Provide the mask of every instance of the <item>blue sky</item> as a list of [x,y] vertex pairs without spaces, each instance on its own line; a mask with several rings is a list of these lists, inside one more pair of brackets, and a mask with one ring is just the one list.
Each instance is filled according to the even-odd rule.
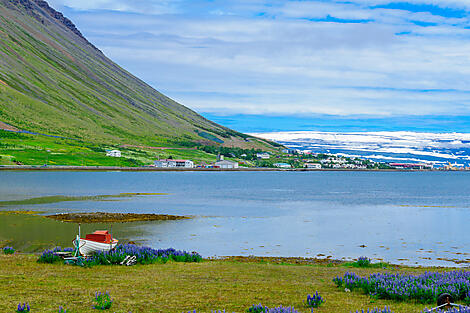
[[410,0],[406,2],[383,0],[316,1],[210,0],[49,0],[50,4],[72,19],[85,36],[113,60],[166,95],[216,121],[242,131],[269,130],[340,130],[344,129],[383,130],[466,131],[466,122],[470,117],[470,0]]

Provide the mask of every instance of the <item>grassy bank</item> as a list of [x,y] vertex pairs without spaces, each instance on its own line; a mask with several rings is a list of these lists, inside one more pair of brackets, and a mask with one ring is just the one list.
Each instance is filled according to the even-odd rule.
[[[95,142],[87,142],[79,140],[74,140],[36,135],[7,132],[0,129],[0,165],[11,165],[20,164],[41,166],[42,165],[55,166],[59,165],[78,166],[104,166],[135,167],[153,164],[154,160],[162,158],[186,159],[190,159],[197,163],[205,162],[210,163],[216,161],[216,155],[210,154],[200,150],[185,148],[163,149],[164,150],[146,148],[132,147],[123,147],[119,144],[113,145],[100,144]],[[108,150],[117,149],[123,153],[121,158],[107,157],[106,152],[107,148]]]
[[363,275],[381,271],[396,272],[423,273],[426,269],[390,267],[386,270],[374,268],[355,268],[342,265],[314,264],[309,265],[287,264],[271,264],[265,261],[244,262],[232,260],[205,261],[201,263],[183,263],[169,262],[165,264],[139,265],[130,267],[118,266],[98,266],[87,268],[57,264],[40,264],[36,262],[37,255],[13,255],[0,255],[0,312],[12,312],[19,302],[29,302],[32,308],[31,312],[56,312],[60,304],[70,312],[97,312],[91,308],[96,291],[109,291],[114,302],[109,312],[185,312],[196,309],[200,312],[209,312],[220,309],[229,312],[245,312],[250,305],[261,303],[267,306],[294,306],[299,312],[311,312],[305,305],[306,296],[318,290],[326,301],[320,308],[314,309],[314,312],[330,312],[347,313],[366,308],[390,306],[394,312],[422,312],[423,304],[397,302],[386,300],[376,300],[357,292],[345,292],[335,287],[332,279],[338,275],[342,275],[348,270]]

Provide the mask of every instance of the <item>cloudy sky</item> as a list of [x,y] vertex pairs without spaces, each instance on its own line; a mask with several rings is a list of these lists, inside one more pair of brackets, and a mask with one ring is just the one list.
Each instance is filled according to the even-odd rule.
[[393,130],[470,131],[467,127],[470,114],[470,0],[410,0],[406,2],[383,0],[316,1],[238,0],[49,0],[50,4],[73,20],[85,36],[113,60],[163,93],[210,118],[243,131],[294,130]]

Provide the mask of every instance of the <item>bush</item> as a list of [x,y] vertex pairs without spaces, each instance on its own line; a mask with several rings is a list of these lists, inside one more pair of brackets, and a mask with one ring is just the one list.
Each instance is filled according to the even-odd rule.
[[281,306],[273,308],[264,307],[263,305],[259,304],[257,305],[252,305],[247,311],[247,312],[252,313],[300,313],[292,307],[283,307]]
[[8,255],[9,254],[13,254],[15,253],[15,249],[11,247],[7,246],[3,248],[3,253]]
[[325,301],[320,295],[317,290],[313,296],[310,295],[310,293],[307,297],[307,306],[314,308],[316,308],[320,306],[321,304],[325,302]]
[[30,307],[28,303],[22,303],[24,304],[19,303],[17,307],[16,313],[17,312],[30,312]]
[[414,300],[423,303],[431,303],[436,302],[438,296],[443,293],[449,293],[455,300],[463,300],[469,295],[470,287],[470,272],[466,271],[443,272],[445,273],[433,272],[427,272],[417,276],[405,274],[375,273],[363,278],[351,272],[346,272],[343,277],[337,277],[333,279],[336,285],[341,288],[345,287],[351,290],[357,289],[361,290],[366,294],[375,294],[376,297],[382,299],[389,299],[399,301],[410,301]]
[[[112,251],[100,252],[96,253],[84,260],[83,265],[87,266],[100,265],[119,265],[128,256],[136,256],[136,263],[142,264],[165,263],[170,260],[177,262],[198,262],[202,261],[202,256],[195,252],[188,253],[190,252],[176,250],[172,248],[166,249],[153,249],[149,247],[141,247],[131,244],[124,245],[117,245]],[[37,261],[40,263],[56,263],[63,262],[63,258],[56,253],[59,252],[72,252],[73,248],[65,248],[57,247],[52,250],[45,250]]]
[[95,309],[101,310],[105,310],[109,309],[112,305],[113,301],[110,296],[108,292],[104,293],[98,292],[95,295],[95,297],[94,302],[95,300],[95,305],[92,307]]
[[360,311],[356,311],[356,313],[394,313],[388,308],[386,307],[382,309],[378,308],[371,309],[367,309],[367,311],[362,310]]
[[124,245],[119,245],[114,249],[110,251],[97,253],[86,259],[86,265],[107,265],[120,264],[128,256],[136,256],[136,263],[144,264],[161,263],[165,263],[170,260],[177,262],[198,262],[202,261],[202,257],[198,253],[194,252],[188,253],[190,252],[176,250],[172,248],[166,249],[153,249],[149,247],[141,247],[131,244]]
[[364,256],[361,256],[356,262],[357,266],[360,267],[369,267],[371,264],[371,259],[368,258]]
[[62,249],[61,247],[57,247],[51,250],[49,249],[44,251],[37,261],[39,263],[51,263],[49,264],[63,262],[63,259],[56,253],[59,252],[74,252],[73,248],[66,248]]

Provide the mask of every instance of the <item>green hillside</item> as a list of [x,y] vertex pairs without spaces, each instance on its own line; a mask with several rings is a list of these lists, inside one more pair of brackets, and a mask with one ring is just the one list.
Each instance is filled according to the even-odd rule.
[[72,22],[40,0],[0,0],[0,128],[15,128],[44,134],[55,135],[88,142],[115,146],[123,144],[155,146],[192,146],[196,144],[207,144],[246,148],[269,149],[274,148],[271,143],[239,133],[205,119],[193,111],[165,96],[114,63],[83,37]]

